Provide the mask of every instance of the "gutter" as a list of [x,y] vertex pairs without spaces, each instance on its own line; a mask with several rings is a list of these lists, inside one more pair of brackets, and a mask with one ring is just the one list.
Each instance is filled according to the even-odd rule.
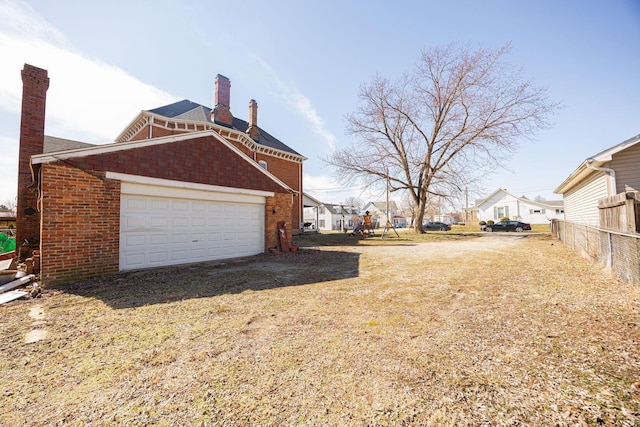
[[588,169],[596,171],[603,171],[609,175],[611,185],[608,186],[607,191],[607,197],[615,195],[616,181],[615,171],[613,169],[609,168],[593,166],[592,164],[595,160],[592,158],[586,159],[585,165]]

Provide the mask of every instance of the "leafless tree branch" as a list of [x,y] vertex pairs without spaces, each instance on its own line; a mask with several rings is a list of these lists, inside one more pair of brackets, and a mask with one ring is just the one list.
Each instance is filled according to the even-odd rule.
[[481,47],[474,50],[468,45],[453,43],[447,46],[427,49],[422,52],[413,72],[402,76],[394,81],[377,75],[360,89],[358,109],[347,117],[347,129],[357,142],[348,147],[335,151],[327,160],[341,177],[347,179],[359,177],[373,184],[388,180],[392,191],[405,191],[415,208],[416,216],[414,223],[414,230],[422,233],[422,220],[430,197],[450,197],[452,193],[461,192],[474,177],[482,176],[501,166],[516,149],[522,138],[530,138],[540,130],[549,127],[548,118],[560,105],[548,100],[547,88],[537,86],[530,80],[525,79],[521,70],[505,62],[503,58],[511,49],[510,43],[496,50]]

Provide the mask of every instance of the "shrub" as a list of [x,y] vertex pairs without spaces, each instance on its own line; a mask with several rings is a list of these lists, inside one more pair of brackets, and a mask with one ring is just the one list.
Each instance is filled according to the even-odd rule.
[[494,221],[492,220],[490,220],[485,224],[489,225],[493,225],[494,223]]
[[486,222],[482,220],[482,221],[479,222],[479,224],[480,226],[485,225],[486,225]]
[[509,217],[508,216],[504,216],[500,218],[500,221],[508,221],[509,219]]

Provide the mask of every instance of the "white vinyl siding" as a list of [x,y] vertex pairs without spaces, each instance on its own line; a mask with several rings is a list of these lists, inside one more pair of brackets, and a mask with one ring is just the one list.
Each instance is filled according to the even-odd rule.
[[606,166],[615,170],[616,178],[616,193],[620,193],[628,191],[640,191],[640,143],[620,152],[614,155],[612,161],[608,164]]
[[486,221],[491,220],[496,221],[504,216],[508,216],[510,220],[517,220],[528,223],[535,224],[548,224],[551,219],[556,218],[560,219],[564,218],[563,212],[557,212],[555,206],[523,198],[516,197],[507,192],[500,190],[490,197],[478,205],[478,220],[482,220]]
[[599,219],[598,200],[608,196],[607,187],[608,175],[602,172],[597,172],[588,180],[564,194],[564,201],[565,219],[568,221],[595,226],[599,226]]

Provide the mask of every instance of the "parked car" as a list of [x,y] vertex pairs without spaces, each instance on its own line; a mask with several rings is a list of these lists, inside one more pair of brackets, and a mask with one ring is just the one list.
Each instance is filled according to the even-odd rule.
[[442,222],[428,222],[423,225],[424,230],[428,230],[435,231],[433,230],[440,231],[446,231],[451,230],[451,226],[447,224]]
[[531,226],[530,224],[518,221],[502,221],[492,224],[487,224],[484,229],[484,230],[488,232],[499,231],[510,231],[521,232],[525,230],[531,230]]

